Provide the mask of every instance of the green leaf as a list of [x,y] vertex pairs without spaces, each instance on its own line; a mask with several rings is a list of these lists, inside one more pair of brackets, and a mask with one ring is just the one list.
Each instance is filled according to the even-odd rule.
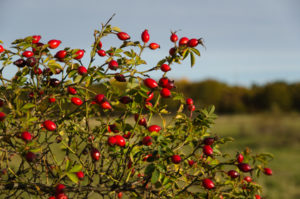
[[77,164],[77,165],[74,166],[74,167],[69,170],[69,172],[78,172],[82,170],[82,165]]
[[183,53],[182,58],[183,56],[183,61],[189,54],[189,50],[185,50]]
[[155,169],[152,174],[151,179],[151,183],[154,184],[158,181],[160,173],[159,170]]
[[155,166],[152,162],[152,164],[150,164],[146,167],[145,172],[146,176],[147,175],[153,174],[151,173],[155,170]]
[[198,49],[194,48],[190,48],[196,55],[200,56],[200,53]]
[[27,110],[32,108],[35,107],[35,104],[29,103],[25,104],[21,109],[22,110]]
[[113,27],[111,28],[113,31],[120,32],[121,32],[121,29],[118,27]]
[[55,74],[57,72],[54,70],[58,69],[63,70],[63,69],[59,63],[58,64],[55,60],[51,60],[48,62],[48,66],[53,73]]
[[75,183],[78,183],[78,179],[79,180],[76,174],[74,173],[67,173],[68,178]]
[[195,64],[195,58],[193,53],[190,53],[191,65],[192,68]]

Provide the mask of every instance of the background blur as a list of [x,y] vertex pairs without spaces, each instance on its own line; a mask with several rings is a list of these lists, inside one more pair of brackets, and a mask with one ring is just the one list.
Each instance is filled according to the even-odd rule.
[[[147,67],[156,65],[157,61],[167,55],[171,44],[169,40],[170,32],[178,30],[179,37],[197,38],[203,37],[207,49],[201,48],[202,57],[198,58],[195,66],[191,69],[187,60],[182,66],[172,66],[173,70],[169,74],[169,79],[176,79],[177,88],[195,100],[198,107],[214,104],[220,115],[213,130],[217,135],[234,137],[237,141],[226,146],[225,150],[235,152],[247,146],[258,152],[269,151],[275,155],[275,159],[270,166],[274,172],[273,177],[266,177],[262,179],[265,189],[264,195],[268,198],[300,198],[300,158],[299,154],[300,140],[300,36],[300,0],[256,0],[240,1],[236,0],[218,1],[193,0],[187,1],[176,0],[168,1],[154,0],[150,1],[136,0],[125,1],[117,0],[112,1],[90,0],[0,0],[0,39],[7,48],[14,39],[37,34],[42,36],[42,41],[46,42],[51,39],[63,40],[62,47],[82,48],[89,51],[93,39],[92,35],[94,30],[100,28],[100,24],[105,22],[114,12],[116,15],[111,23],[131,35],[133,40],[139,40],[141,32],[147,28],[151,36],[151,41],[161,44],[161,49],[154,52],[145,52],[144,59],[148,61]],[[117,42],[109,38],[103,41],[105,51]],[[153,72],[153,77],[159,79],[161,73]],[[12,75],[16,67],[11,67],[8,72]],[[170,108],[175,108],[177,104],[173,104]]]

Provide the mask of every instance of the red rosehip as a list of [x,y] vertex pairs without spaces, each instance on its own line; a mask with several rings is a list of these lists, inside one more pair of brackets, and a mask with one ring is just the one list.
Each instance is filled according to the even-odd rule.
[[24,141],[28,142],[28,141],[32,140],[32,137],[31,133],[30,133],[26,131],[24,132],[22,132],[21,137]]
[[251,165],[249,165],[245,163],[240,163],[239,165],[238,163],[238,168],[243,172],[250,172],[252,170],[250,166]]
[[87,73],[87,69],[83,66],[79,66],[78,69],[78,73],[81,75],[86,75]]
[[159,81],[159,85],[164,88],[166,88],[167,87],[170,80],[166,77],[162,77]]
[[100,104],[105,101],[105,95],[103,94],[99,94],[95,96],[95,101],[99,104]]
[[62,184],[58,184],[55,189],[56,193],[56,194],[63,193],[66,187],[64,187],[66,186]]
[[32,43],[35,44],[36,44],[40,41],[41,37],[40,35],[33,35],[32,38]]
[[28,162],[32,162],[36,159],[36,155],[32,152],[27,152],[29,153],[26,153],[25,157]]
[[171,158],[172,162],[175,164],[179,164],[181,161],[181,157],[178,155],[173,155]]
[[73,59],[75,59],[79,60],[80,59],[84,56],[85,51],[81,49],[79,50],[74,54],[78,55]]
[[133,101],[130,97],[126,96],[124,96],[120,98],[119,101],[124,104],[127,104],[133,102]]
[[126,142],[124,138],[120,135],[113,136],[116,138],[116,144],[121,147],[124,147],[126,144]]
[[272,170],[269,168],[264,168],[264,174],[271,176],[272,174]]
[[246,176],[245,178],[244,176],[244,180],[249,183],[253,180],[252,179],[250,176]]
[[56,126],[56,125],[53,121],[49,120],[47,120],[43,122],[43,126],[49,131],[55,131],[57,127]]
[[178,40],[178,36],[174,33],[172,33],[170,37],[171,42],[176,42]]
[[171,91],[170,90],[166,88],[162,88],[161,92],[160,90],[160,94],[163,98],[167,98],[171,96]]
[[160,45],[156,43],[151,43],[150,42],[149,47],[151,50],[157,50],[155,49],[160,48]]
[[189,40],[187,37],[182,37],[179,41],[179,46],[183,46],[188,44]]
[[54,97],[50,97],[49,99],[48,97],[49,103],[55,103],[56,99]]
[[117,33],[118,38],[123,41],[126,40],[130,39],[130,37],[127,33],[123,32],[118,32],[120,33]]
[[34,67],[35,66],[37,62],[36,58],[33,57],[29,57],[26,61],[26,65],[32,67]]
[[228,175],[232,178],[236,178],[240,175],[239,174],[238,172],[234,170],[230,170],[229,172],[228,170]]
[[176,54],[176,48],[174,47],[169,50],[169,54],[172,56],[175,56]]
[[26,63],[27,62],[23,59],[19,59],[15,61],[14,60],[13,64],[20,68],[21,68],[25,67]]
[[255,198],[257,199],[261,199],[261,196],[259,195],[255,195]]
[[91,155],[93,160],[98,161],[100,157],[100,152],[95,148],[94,147],[91,151]]
[[49,48],[54,49],[58,47],[61,43],[61,41],[59,40],[51,40],[47,43],[49,44]]
[[170,66],[166,64],[162,64],[160,68],[163,72],[167,72],[171,70]]
[[27,58],[32,57],[34,55],[32,51],[25,51],[22,53],[22,57],[23,56]]
[[76,173],[76,174],[78,178],[78,179],[82,180],[84,177],[84,173],[81,171],[77,172]]
[[118,62],[114,60],[112,60],[110,61],[108,67],[109,65],[109,69],[113,70],[117,70],[118,66]]
[[131,132],[128,132],[124,134],[123,137],[127,139],[129,139],[131,135]]
[[0,53],[1,53],[5,51],[4,47],[1,45],[0,46]]
[[143,159],[143,161],[148,161],[146,160],[152,159],[153,155],[151,154],[146,155]]
[[211,138],[209,137],[204,139],[204,144],[207,145],[212,145],[214,142],[215,141],[214,138]]
[[118,193],[118,198],[121,199],[123,195],[123,193],[121,192]]
[[159,132],[161,129],[161,127],[157,125],[152,125],[148,127],[148,131],[152,132],[156,131],[154,132]]
[[72,97],[71,100],[71,102],[75,105],[79,106],[83,104],[83,102],[80,98],[74,97]]
[[[147,122],[145,118],[142,116],[140,116],[140,118],[138,122],[139,125],[147,127],[145,126],[147,126]],[[137,115],[136,113],[135,115],[134,118],[135,116],[135,121],[137,121],[139,117],[138,113]]]
[[60,81],[59,80],[55,78],[51,78],[49,84],[51,85],[49,86],[56,87],[60,84]]
[[100,40],[97,46],[97,49],[101,49],[102,47],[102,42]]
[[207,189],[213,189],[215,186],[212,180],[211,180],[207,178],[205,179],[203,179],[202,182],[203,187]]
[[4,120],[6,116],[6,114],[2,112],[0,112],[0,121],[4,121]]
[[147,136],[143,138],[142,143],[143,145],[148,146],[152,145],[152,140],[151,136]]
[[61,50],[57,52],[54,57],[61,60],[64,58],[65,58],[66,54],[67,56],[67,51],[63,50]]
[[195,105],[188,105],[188,110],[191,111],[195,111],[196,108]]
[[188,160],[188,162],[189,166],[193,166],[195,163],[195,161],[193,160]]
[[203,146],[203,153],[208,156],[211,156],[213,154],[213,150],[210,145],[207,145]]
[[146,86],[151,89],[153,89],[157,87],[158,87],[158,85],[156,81],[150,78],[148,78],[144,80],[144,82],[145,86]]
[[193,38],[192,40],[191,38],[188,42],[188,46],[191,47],[196,47],[198,44],[199,43],[198,40]]
[[68,199],[67,195],[63,194],[65,193],[61,193],[57,195],[56,199]]
[[193,99],[189,98],[186,99],[186,104],[189,105],[193,105],[194,101],[193,103]]
[[154,96],[154,93],[150,91],[147,92],[148,98],[144,101],[148,102],[152,100]]
[[150,40],[150,36],[147,29],[145,30],[144,30],[141,36],[142,41],[145,43],[146,43]]
[[100,105],[102,109],[112,109],[111,104],[110,106],[109,102],[105,101],[100,104]]
[[43,74],[42,73],[42,70],[39,68],[35,69],[34,70],[34,74],[39,75]]
[[101,49],[97,51],[97,54],[101,57],[107,56],[106,55],[106,51]]
[[70,86],[67,88],[68,93],[74,95],[77,93],[77,90],[74,88]]
[[56,199],[56,197],[55,196],[51,196],[47,199]]
[[116,144],[117,140],[114,136],[112,136],[108,138],[108,143],[110,146],[114,146]]
[[152,103],[150,102],[145,102],[144,106],[145,108],[145,109],[149,110],[149,107],[153,107]]
[[244,156],[242,154],[238,154],[237,157],[237,161],[238,163],[242,163],[244,159]]

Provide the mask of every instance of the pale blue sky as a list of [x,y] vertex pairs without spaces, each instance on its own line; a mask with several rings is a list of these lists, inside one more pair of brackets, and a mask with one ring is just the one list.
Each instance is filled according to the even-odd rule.
[[[133,39],[140,39],[140,34],[145,28],[149,29],[151,41],[161,44],[161,50],[146,52],[144,56],[150,66],[154,65],[156,61],[165,56],[172,45],[169,41],[170,31],[181,29],[178,36],[197,37],[203,37],[208,50],[200,49],[202,57],[198,59],[195,67],[191,69],[188,61],[180,66],[175,66],[168,76],[172,78],[187,78],[194,81],[213,78],[232,84],[249,85],[253,83],[263,83],[275,80],[300,81],[300,0],[228,0],[224,1],[190,0],[186,1],[178,0],[153,0],[149,1],[141,0],[113,0],[109,1],[95,0],[0,0],[0,39],[7,45],[15,39],[35,34],[43,35],[42,41],[46,42],[54,38],[64,41],[61,47],[83,48],[89,50],[94,29],[100,27],[101,23],[106,21],[112,14],[116,13],[111,25],[117,26],[130,34]],[[104,41],[104,48],[107,49],[116,42],[111,38]],[[154,77],[159,78],[162,73],[153,73]]]

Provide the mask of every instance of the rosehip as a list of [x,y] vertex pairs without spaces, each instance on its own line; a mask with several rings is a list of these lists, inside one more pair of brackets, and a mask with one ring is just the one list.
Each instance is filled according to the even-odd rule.
[[148,146],[152,145],[152,140],[151,136],[147,136],[143,138],[142,143],[143,145]]
[[123,135],[124,138],[129,139],[131,135],[131,132],[127,132],[127,133]]
[[49,44],[49,48],[54,49],[58,47],[61,43],[61,41],[59,40],[51,40],[47,43]]
[[56,199],[56,197],[55,196],[51,196],[47,199]]
[[149,107],[153,107],[152,103],[150,102],[145,102],[145,106],[144,104],[145,109],[149,110]]
[[176,54],[176,48],[174,47],[169,50],[169,54],[172,56],[175,56]]
[[126,79],[124,75],[122,74],[117,73],[114,77],[117,81],[122,82],[126,82]]
[[199,43],[198,40],[193,38],[192,40],[191,38],[188,42],[188,46],[191,47],[196,47],[198,44]]
[[167,98],[171,96],[171,91],[170,90],[166,88],[162,88],[162,91],[161,89],[160,93],[163,98]]
[[25,51],[22,53],[22,57],[23,56],[27,58],[32,57],[34,55],[32,51]]
[[253,180],[252,179],[250,176],[246,176],[245,178],[244,176],[244,180],[249,183]]
[[4,52],[5,49],[4,49],[2,45],[0,45],[0,53]]
[[32,135],[28,132],[26,131],[22,133],[21,136],[22,139],[27,142],[31,140],[32,140]]
[[242,163],[244,159],[244,156],[242,154],[238,154],[237,157],[237,161],[238,163]]
[[72,97],[71,100],[71,102],[75,105],[79,106],[83,104],[83,102],[80,98],[74,97]]
[[152,125],[148,127],[148,131],[152,132],[156,131],[154,132],[159,132],[161,129],[161,127],[157,125]]
[[183,46],[188,44],[189,40],[187,37],[182,37],[179,41],[179,46]]
[[29,57],[26,61],[26,65],[32,67],[34,67],[36,64],[37,63],[36,58],[32,57]]
[[118,34],[117,32],[117,35],[119,39],[124,41],[125,40],[131,39],[130,38],[130,37],[127,33],[123,32],[119,32]]
[[56,87],[60,84],[60,81],[59,80],[55,78],[51,78],[49,84],[51,85],[49,86]]
[[195,163],[195,161],[193,160],[188,160],[188,162],[189,166],[193,166]]
[[66,54],[67,56],[67,51],[63,50],[61,50],[57,52],[54,57],[61,60],[64,58],[65,58]]
[[123,195],[123,193],[121,192],[118,193],[118,198],[121,199]]
[[113,70],[117,70],[118,66],[118,62],[114,60],[112,60],[110,61],[108,67],[109,65],[109,69]]
[[114,136],[112,136],[108,138],[108,143],[110,146],[114,146],[116,144],[117,140]]
[[81,171],[77,172],[76,173],[76,174],[78,178],[78,179],[82,180],[84,177],[84,173]]
[[105,101],[105,95],[103,94],[99,94],[95,96],[95,101],[99,104],[100,104]]
[[167,72],[171,70],[170,66],[166,64],[162,64],[160,68],[163,72]]
[[32,162],[36,159],[36,155],[32,152],[27,152],[29,153],[26,153],[25,157],[28,162]]
[[32,38],[32,43],[35,44],[36,44],[40,41],[41,37],[40,35],[33,35]]
[[124,138],[120,135],[113,136],[116,138],[116,144],[121,147],[124,147],[126,144],[126,142]]
[[264,174],[271,176],[272,174],[272,170],[269,168],[264,168]]
[[0,112],[0,121],[4,121],[4,120],[6,116],[6,114],[2,112]]
[[97,54],[102,57],[106,56],[106,51],[101,49],[97,51]]
[[78,55],[73,59],[75,59],[79,60],[80,59],[84,56],[85,51],[81,49],[79,50],[74,54]]
[[178,40],[178,36],[174,33],[172,33],[170,37],[171,42],[176,42]]
[[189,98],[186,99],[186,104],[189,105],[193,105],[194,101],[193,103],[193,99]]
[[91,151],[91,155],[93,160],[98,161],[100,157],[100,152],[95,148],[94,147]]
[[173,155],[171,158],[172,162],[175,164],[179,164],[181,161],[181,157],[178,155]]
[[49,103],[53,103],[57,100],[53,97],[49,97],[49,99],[48,97]]
[[236,178],[240,175],[239,174],[238,172],[234,170],[230,170],[229,172],[228,170],[228,175],[232,178]]
[[49,120],[47,120],[43,122],[43,126],[49,131],[55,131],[57,127],[56,126],[56,125],[53,121]]
[[154,93],[150,91],[147,92],[148,98],[144,101],[148,102],[152,100],[154,96]]
[[23,59],[19,59],[15,61],[14,60],[13,64],[20,68],[22,68],[26,65],[26,61]]
[[42,70],[39,68],[35,69],[34,68],[34,73],[37,75],[41,75],[42,74]]
[[249,165],[245,163],[240,163],[239,165],[238,163],[238,168],[243,172],[248,172],[252,170],[250,166],[251,165]]
[[101,49],[102,47],[102,42],[100,40],[97,46],[97,49]]
[[110,132],[118,133],[119,131],[118,127],[114,124],[110,124],[112,125],[108,125],[107,130]]
[[211,156],[213,154],[213,150],[210,145],[207,145],[203,146],[203,153],[208,156]]
[[212,145],[214,142],[215,141],[214,138],[211,138],[209,137],[204,139],[204,144],[207,145]]
[[102,109],[111,109],[112,108],[110,104],[108,103],[110,102],[105,101],[100,104],[100,105]]
[[57,195],[56,199],[68,199],[67,195],[63,194],[65,193],[61,193]]
[[164,88],[166,88],[170,80],[166,77],[162,77],[159,81],[159,85]]
[[142,41],[145,43],[146,43],[150,40],[150,36],[147,29],[145,30],[144,30],[141,36]]
[[[144,126],[146,127],[147,125],[146,119],[145,118],[141,116],[139,121],[138,122],[139,125]],[[135,121],[137,121],[139,117],[139,115],[137,114],[135,114]]]
[[79,66],[78,69],[78,73],[81,75],[86,75],[87,73],[87,69],[83,66]]
[[151,50],[156,50],[154,49],[160,48],[160,45],[156,43],[151,43],[150,42],[149,47]]
[[255,199],[261,199],[261,196],[259,195],[255,195]]
[[148,88],[153,89],[157,87],[158,87],[158,85],[156,81],[150,78],[148,78],[144,80],[144,83]]
[[188,105],[188,110],[191,111],[195,111],[196,108],[195,105]]
[[215,186],[212,180],[211,180],[207,178],[205,179],[203,179],[202,182],[203,187],[207,189],[213,189]]
[[67,88],[68,93],[74,95],[77,93],[77,90],[74,88],[70,86]]

